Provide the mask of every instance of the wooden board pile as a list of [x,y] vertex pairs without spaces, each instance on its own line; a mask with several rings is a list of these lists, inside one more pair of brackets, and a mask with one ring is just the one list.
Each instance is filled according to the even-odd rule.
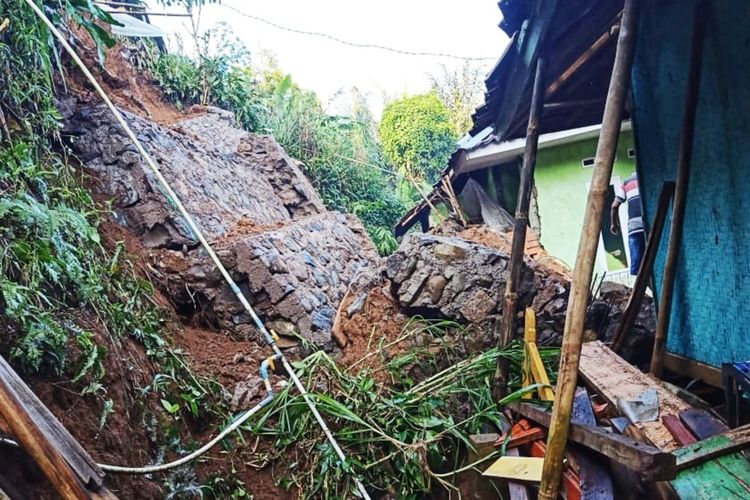
[[[707,409],[694,407],[681,397],[681,390],[645,374],[626,362],[599,341],[584,344],[579,369],[580,378],[586,386],[577,389],[569,435],[565,467],[560,488],[563,497],[569,499],[656,498],[750,498],[750,464],[741,450],[750,445],[750,425],[731,430]],[[495,436],[495,449],[505,447],[505,454],[485,470],[484,474],[509,493],[506,497],[517,500],[535,497],[541,476],[547,432],[551,419],[547,392],[539,392],[539,402],[520,402],[509,405],[508,416],[514,424],[503,435]],[[646,393],[655,394],[651,409],[658,405],[658,416],[637,418],[630,410],[631,420],[622,412]],[[528,381],[539,381],[532,373]]]

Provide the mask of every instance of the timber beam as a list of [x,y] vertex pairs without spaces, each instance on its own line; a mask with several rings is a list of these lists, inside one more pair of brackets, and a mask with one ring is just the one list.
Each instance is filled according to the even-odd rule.
[[[569,440],[591,450],[606,456],[637,473],[640,478],[645,481],[660,481],[674,479],[677,472],[675,456],[652,446],[623,435],[612,433],[596,426],[580,424],[574,421],[570,424],[568,436]],[[549,427],[552,419],[552,414],[542,407],[534,404],[517,402],[508,405],[513,411],[545,427]]]

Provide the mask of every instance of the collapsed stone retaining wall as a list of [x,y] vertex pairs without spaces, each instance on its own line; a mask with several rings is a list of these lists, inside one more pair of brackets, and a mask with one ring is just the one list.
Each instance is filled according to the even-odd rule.
[[[271,137],[252,135],[236,127],[232,113],[214,108],[202,108],[168,128],[127,112],[125,117],[163,174],[217,250],[218,255],[261,316],[282,335],[297,332],[318,346],[330,346],[333,317],[348,284],[359,270],[378,263],[378,254],[358,218],[328,211],[298,166]],[[246,337],[256,334],[251,321],[218,273],[133,146],[105,107],[68,104],[65,130],[76,153],[97,179],[99,191],[113,200],[115,219],[141,237],[144,246],[152,248],[149,258],[155,276],[181,314],[193,316],[199,321]]]
[[[496,345],[502,313],[503,299],[508,273],[509,257],[505,250],[491,247],[456,237],[427,234],[411,234],[406,236],[397,252],[387,258],[381,272],[382,277],[390,283],[392,300],[401,310],[431,318],[447,318],[469,326],[475,348],[482,349]],[[570,286],[570,277],[538,261],[526,259],[519,285],[517,328],[518,337],[522,337],[524,308],[534,308],[537,320],[537,338],[540,345],[561,345]],[[604,283],[597,297],[591,300],[585,323],[585,339],[611,340],[629,296],[628,288],[614,283]],[[646,300],[627,343],[624,355],[636,363],[645,361],[643,353],[649,354],[648,345],[652,342],[655,319],[652,304]],[[367,289],[358,291],[352,304],[362,303],[367,294]],[[350,316],[360,313],[355,309],[347,312]],[[343,332],[344,336],[351,336],[351,332]],[[372,283],[379,283],[375,278]]]

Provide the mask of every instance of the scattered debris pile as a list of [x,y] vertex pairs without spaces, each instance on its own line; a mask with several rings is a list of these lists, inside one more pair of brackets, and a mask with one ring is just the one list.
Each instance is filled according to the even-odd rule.
[[[722,497],[747,498],[748,486],[744,479],[750,471],[750,464],[739,449],[747,429],[731,430],[694,395],[639,371],[599,341],[584,344],[581,354],[579,373],[584,385],[576,389],[561,487],[567,498],[707,498],[715,495],[716,484],[721,484]],[[488,479],[500,478],[509,489],[511,498],[534,498],[542,475],[542,464],[546,451],[545,441],[552,417],[550,410],[535,403],[518,401],[510,405],[514,421],[504,434],[483,434],[470,437],[480,457],[492,458],[502,453],[502,457],[482,467],[484,479],[477,474],[470,477],[474,498],[496,498]],[[697,399],[702,407],[692,406]]]
[[[399,249],[385,260],[378,280],[374,277],[352,290],[344,312],[349,319],[359,314],[359,304],[365,304],[370,290],[380,294],[384,283],[389,284],[391,299],[397,310],[408,315],[450,319],[472,327],[476,349],[481,351],[497,344],[496,335],[502,315],[502,298],[507,278],[509,237],[485,227],[471,227],[461,232],[473,235],[473,241],[454,236],[442,236],[431,234],[411,234],[406,236]],[[555,264],[547,265],[551,258],[539,251],[536,259],[527,258],[520,281],[518,335],[522,338],[522,310],[531,306],[537,314],[538,341],[540,345],[557,345],[561,344],[571,278]],[[629,288],[615,283],[603,283],[589,307],[586,323],[587,340],[610,340],[629,297]],[[655,319],[651,302],[644,304],[623,352],[625,357],[637,363],[646,361],[643,357],[652,341]],[[359,334],[343,328],[343,338]]]
[[[295,163],[271,137],[252,135],[234,126],[232,113],[214,108],[200,108],[168,128],[126,112],[126,118],[160,166],[162,172],[203,229],[238,284],[279,334],[288,335],[295,331],[320,347],[331,348],[331,329],[336,308],[348,285],[358,271],[378,261],[377,252],[358,219],[326,210],[316,192]],[[182,315],[196,315],[202,324],[220,328],[247,338],[255,331],[249,318],[212,265],[178,212],[172,207],[129,140],[105,108],[68,101],[65,106],[67,122],[65,131],[70,137],[74,149],[89,170],[95,174],[103,194],[114,199],[114,212],[119,222],[141,237],[143,245],[152,249],[147,257],[153,274]]]

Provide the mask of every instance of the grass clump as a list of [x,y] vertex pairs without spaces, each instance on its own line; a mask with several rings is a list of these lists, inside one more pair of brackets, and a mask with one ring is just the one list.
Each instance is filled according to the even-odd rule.
[[[256,432],[273,437],[279,453],[296,449],[301,461],[288,467],[289,475],[280,483],[289,487],[296,486],[305,498],[351,498],[356,490],[351,478],[356,475],[369,488],[406,499],[427,497],[438,484],[449,491],[457,491],[453,483],[458,471],[475,465],[464,463],[469,434],[500,429],[503,418],[491,397],[491,385],[498,357],[507,357],[518,374],[523,358],[523,347],[519,343],[502,350],[494,349],[462,359],[452,340],[460,330],[456,324],[447,321],[435,322],[418,319],[407,325],[406,330],[433,335],[441,347],[411,349],[385,362],[380,368],[348,371],[338,366],[325,352],[319,351],[294,365],[349,460],[345,467],[327,441],[303,399],[294,388],[287,388],[277,395],[270,409],[252,428]],[[505,402],[517,399],[530,388],[520,389],[520,379],[511,380],[515,390]],[[559,350],[544,348],[540,353],[551,368]]]

